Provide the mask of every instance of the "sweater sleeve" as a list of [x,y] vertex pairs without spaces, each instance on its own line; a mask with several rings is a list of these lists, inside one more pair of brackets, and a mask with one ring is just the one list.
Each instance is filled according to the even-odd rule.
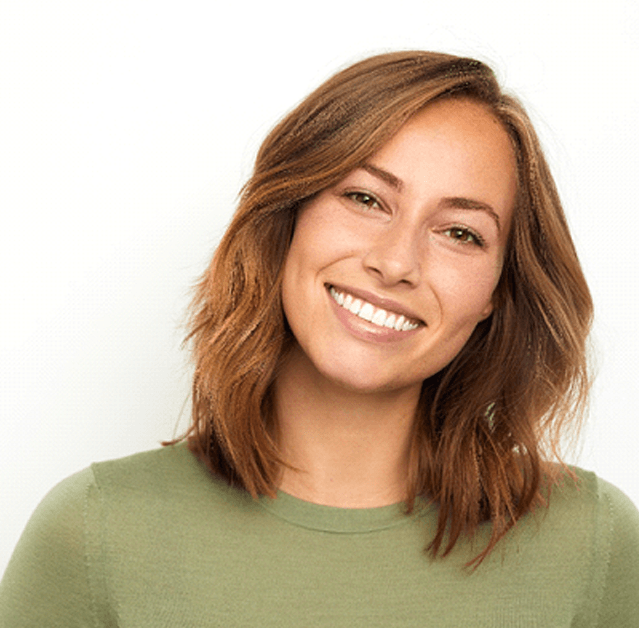
[[90,572],[97,566],[88,553],[87,521],[97,518],[90,510],[91,495],[97,494],[92,471],[88,469],[68,478],[53,488],[37,507],[25,528],[0,583],[0,626],[10,628],[34,627],[51,628],[55,627],[80,628],[113,625],[101,611],[95,592],[95,575]]
[[601,484],[601,495],[609,511],[610,539],[608,562],[597,626],[608,628],[624,628],[639,627],[639,511],[627,496],[619,489],[605,481],[599,480]]

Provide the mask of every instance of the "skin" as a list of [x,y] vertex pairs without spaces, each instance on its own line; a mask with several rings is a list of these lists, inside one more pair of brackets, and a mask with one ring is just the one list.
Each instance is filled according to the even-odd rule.
[[[300,212],[284,271],[282,294],[285,314],[298,343],[275,383],[281,450],[294,469],[284,469],[280,489],[311,502],[344,507],[373,507],[403,500],[411,429],[422,382],[448,364],[463,347],[477,324],[493,313],[492,297],[500,276],[517,186],[515,158],[510,139],[498,120],[483,105],[467,100],[442,100],[415,115],[364,167],[349,173],[343,181],[317,195]],[[329,286],[365,299],[388,312],[408,313],[414,330],[397,331],[366,321],[337,304],[329,291]]]

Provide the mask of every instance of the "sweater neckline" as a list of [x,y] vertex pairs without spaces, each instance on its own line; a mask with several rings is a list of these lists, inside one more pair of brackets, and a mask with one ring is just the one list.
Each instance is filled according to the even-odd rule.
[[279,490],[275,499],[261,496],[258,501],[262,507],[275,516],[292,524],[309,529],[327,532],[349,534],[366,533],[373,532],[405,524],[417,516],[421,516],[429,509],[427,504],[422,500],[417,500],[413,511],[410,515],[406,515],[406,507],[404,502],[373,508],[345,508],[322,505],[306,501]]

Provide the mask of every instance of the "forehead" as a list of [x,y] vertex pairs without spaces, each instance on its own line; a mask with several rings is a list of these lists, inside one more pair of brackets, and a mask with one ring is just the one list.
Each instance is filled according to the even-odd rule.
[[470,99],[444,99],[432,103],[409,119],[389,142],[370,158],[370,163],[390,172],[402,181],[405,193],[425,201],[442,196],[460,196],[477,199],[493,206],[504,218],[507,225],[514,204],[517,187],[517,162],[512,140],[502,123],[487,106]]
[[467,154],[469,159],[477,160],[483,158],[504,170],[516,170],[516,158],[513,142],[504,125],[487,105],[468,98],[448,98],[433,102],[410,118],[378,153],[385,156],[395,151],[412,151],[412,156],[426,159],[428,155],[422,151],[426,149],[440,153],[446,151],[460,155]]

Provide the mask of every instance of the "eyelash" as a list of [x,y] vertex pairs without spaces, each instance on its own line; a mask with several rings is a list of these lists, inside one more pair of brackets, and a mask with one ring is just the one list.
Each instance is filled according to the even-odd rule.
[[[475,231],[463,225],[453,225],[442,232],[448,235],[455,243],[466,246],[466,245],[475,246],[482,248],[485,246],[485,242],[481,235]],[[365,207],[368,212],[373,209],[372,205],[376,204],[378,209],[384,210],[379,200],[371,193],[359,191],[351,191],[345,193],[345,197],[350,199],[359,205]],[[449,233],[455,231],[461,233],[462,238],[455,238]],[[470,240],[464,238],[468,238],[470,235]]]
[[[485,246],[485,242],[481,235],[469,228],[462,225],[454,225],[449,227],[442,232],[447,235],[448,233],[452,240],[461,245],[466,245],[477,246],[482,248]],[[462,234],[462,238],[456,238],[449,234],[449,233],[454,231]],[[465,239],[470,236],[471,240]]]
[[376,204],[378,209],[383,209],[380,202],[374,195],[367,192],[357,191],[352,191],[345,193],[345,196],[359,205],[364,207],[368,210],[374,209],[371,205],[360,199],[365,198],[373,204]]

